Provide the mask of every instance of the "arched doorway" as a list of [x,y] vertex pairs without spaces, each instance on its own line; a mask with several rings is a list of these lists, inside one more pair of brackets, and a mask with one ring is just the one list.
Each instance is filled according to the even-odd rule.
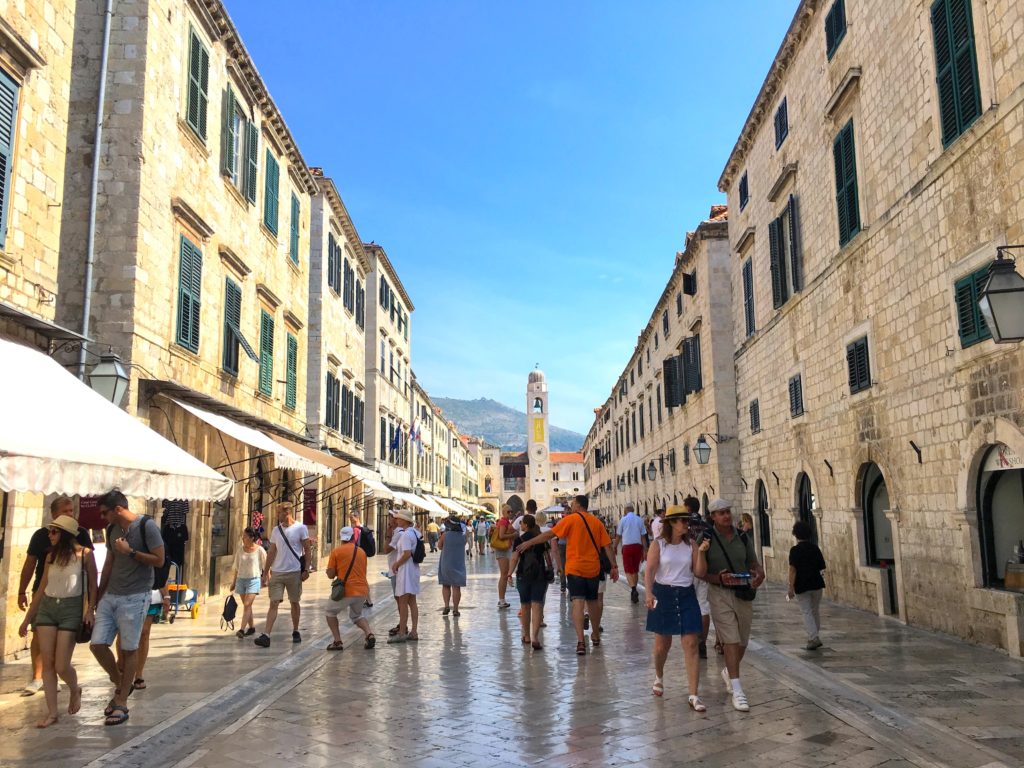
[[811,541],[816,544],[818,543],[818,534],[816,520],[814,513],[815,503],[809,476],[805,473],[800,473],[797,482],[797,509],[798,519],[808,524],[811,530]]
[[888,491],[880,469],[875,463],[869,463],[863,469],[861,507],[863,511],[866,561],[867,565],[877,566],[884,562],[891,564],[894,558],[893,534],[891,520],[884,514],[890,507]]
[[1006,588],[1007,564],[1015,560],[1014,547],[1024,539],[1024,460],[1004,444],[996,444],[989,449],[982,463],[978,486],[979,534],[981,549],[984,583],[986,587]]
[[513,513],[513,517],[520,513],[523,513],[525,509],[524,501],[517,495],[512,495],[506,502],[510,507]]
[[771,547],[771,522],[768,513],[768,498],[766,489],[764,484],[761,480],[757,480],[755,488],[755,506],[758,529],[760,537],[761,547]]

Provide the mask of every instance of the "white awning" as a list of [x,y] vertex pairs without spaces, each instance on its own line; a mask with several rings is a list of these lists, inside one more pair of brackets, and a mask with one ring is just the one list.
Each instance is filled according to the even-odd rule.
[[129,496],[156,499],[223,500],[231,493],[233,481],[216,472],[89,388],[50,357],[26,346],[0,339],[0,438],[0,490],[9,491],[95,495],[116,487]]
[[183,402],[174,398],[168,398],[177,405],[203,421],[229,436],[266,453],[272,454],[277,468],[297,470],[307,474],[316,474],[328,477],[332,475],[332,469],[324,464],[301,456],[258,430],[245,426],[225,417]]
[[437,515],[447,516],[448,512],[432,499],[428,497],[422,497],[412,493],[395,491],[394,493],[396,500],[404,502],[416,507]]
[[383,483],[379,473],[356,464],[352,463],[349,467],[351,475],[363,483],[364,487],[370,489],[379,496],[386,498],[394,498],[395,492]]
[[442,506],[459,515],[464,516],[473,516],[473,512],[465,507],[455,500],[437,496],[431,496],[432,499]]

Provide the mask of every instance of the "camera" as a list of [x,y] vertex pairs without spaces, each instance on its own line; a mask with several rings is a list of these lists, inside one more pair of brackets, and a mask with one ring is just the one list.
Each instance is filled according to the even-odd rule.
[[708,531],[702,527],[701,527],[696,535],[696,542],[698,546],[702,545],[704,542],[710,538]]

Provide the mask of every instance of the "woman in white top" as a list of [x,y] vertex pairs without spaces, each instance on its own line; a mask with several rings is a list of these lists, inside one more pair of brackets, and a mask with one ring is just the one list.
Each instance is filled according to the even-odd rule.
[[255,634],[253,613],[252,608],[255,597],[260,593],[261,577],[266,565],[267,553],[258,543],[258,536],[250,526],[243,531],[240,549],[236,550],[234,561],[234,577],[235,591],[240,597],[243,609],[240,627],[236,634],[238,639]]
[[[95,616],[97,577],[92,550],[83,547],[76,541],[78,522],[68,515],[60,515],[48,527],[50,550],[46,557],[42,579],[19,631],[22,637],[26,636],[30,623],[38,639],[43,669],[43,678],[47,715],[37,722],[37,728],[44,728],[58,722],[58,674],[70,690],[69,714],[76,714],[81,707],[82,692],[71,660],[79,630],[83,622],[92,626]],[[88,596],[88,604],[83,606],[83,599]]]
[[[654,662],[656,676],[652,691],[655,696],[663,696],[663,676],[666,659],[674,636],[679,636],[684,652],[689,688],[688,704],[694,711],[705,712],[706,707],[698,695],[699,671],[698,645],[702,626],[701,616],[694,585],[693,565],[698,549],[697,543],[691,541],[688,532],[687,510],[682,506],[670,506],[663,516],[661,530],[648,549],[645,573],[646,605],[648,609],[646,630],[655,633]],[[708,548],[710,542],[704,541],[698,547],[704,551]]]

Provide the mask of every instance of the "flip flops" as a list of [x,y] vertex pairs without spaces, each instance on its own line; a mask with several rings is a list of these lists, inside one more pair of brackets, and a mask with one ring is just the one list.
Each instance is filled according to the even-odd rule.
[[376,641],[375,635],[371,633],[366,638],[364,644],[364,649],[372,649],[375,647]]
[[340,641],[334,641],[329,644],[326,648],[326,650],[331,651],[343,651],[343,643]]
[[114,726],[122,724],[128,721],[129,717],[129,711],[127,707],[119,705],[115,705],[110,708],[110,714],[106,715],[104,723],[105,726]]

